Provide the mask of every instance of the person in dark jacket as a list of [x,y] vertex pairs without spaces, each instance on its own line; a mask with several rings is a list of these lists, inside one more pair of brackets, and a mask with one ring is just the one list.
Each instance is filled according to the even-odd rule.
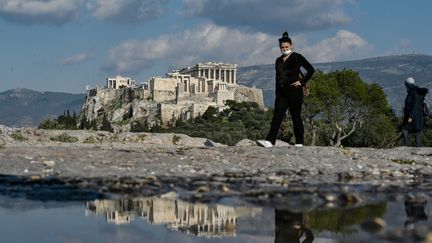
[[404,147],[408,145],[408,134],[412,132],[415,136],[415,142],[417,147],[421,147],[420,137],[424,124],[424,101],[425,97],[428,92],[428,88],[422,88],[415,86],[414,78],[410,77],[405,81],[405,85],[407,89],[407,95],[405,101],[404,110],[404,116],[402,125],[403,143]]
[[[303,91],[302,87],[304,87],[315,71],[312,65],[300,54],[292,51],[292,42],[287,32],[284,32],[282,38],[279,39],[279,45],[282,55],[276,59],[275,65],[276,77],[276,96],[273,116],[270,130],[265,140],[258,140],[257,144],[264,147],[270,147],[275,145],[276,140],[279,130],[287,109],[289,110],[293,122],[295,139],[296,139],[295,146],[299,147],[303,146],[304,140],[304,128],[301,116],[301,112],[303,101]],[[301,68],[305,68],[306,72],[305,76],[301,75]]]

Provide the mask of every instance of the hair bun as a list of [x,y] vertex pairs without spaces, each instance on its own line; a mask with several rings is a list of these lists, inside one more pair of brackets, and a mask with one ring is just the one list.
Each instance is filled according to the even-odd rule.
[[283,37],[289,37],[288,32],[284,32],[282,36]]

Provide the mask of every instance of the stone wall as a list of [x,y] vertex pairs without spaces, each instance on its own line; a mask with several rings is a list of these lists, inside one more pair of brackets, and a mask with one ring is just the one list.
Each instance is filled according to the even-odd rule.
[[189,109],[190,104],[160,104],[160,118],[163,126],[167,126],[170,123],[172,123],[186,115]]
[[213,106],[219,108],[219,106],[215,103],[196,103],[192,105],[191,106],[191,115],[192,117],[196,117],[201,115],[206,111],[209,106]]
[[231,91],[218,91],[213,93],[214,101],[215,101],[217,105],[225,105],[225,102],[228,100],[235,100],[235,93]]
[[158,102],[174,101],[176,98],[176,90],[178,82],[177,80],[169,78],[163,78],[157,77],[150,80],[150,85],[151,97],[153,101]]
[[251,88],[243,86],[237,85],[227,85],[228,90],[233,92],[234,94],[234,100],[241,102],[249,101],[256,102],[259,106],[264,108],[265,106],[264,107],[263,93],[261,89]]

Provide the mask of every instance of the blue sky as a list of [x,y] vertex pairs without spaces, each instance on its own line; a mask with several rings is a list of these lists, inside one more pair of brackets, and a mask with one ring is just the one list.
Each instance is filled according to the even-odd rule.
[[295,50],[313,62],[324,62],[348,60],[387,55],[395,55],[411,53],[432,55],[430,26],[432,22],[432,0],[294,0],[134,0],[0,0],[0,91],[16,88],[26,88],[42,91],[58,91],[76,93],[85,93],[85,85],[103,86],[107,76],[121,75],[132,77],[140,83],[153,76],[162,76],[168,71],[200,62],[217,61],[236,63],[240,66],[272,63],[279,54],[277,40],[283,31],[288,31],[294,42]]

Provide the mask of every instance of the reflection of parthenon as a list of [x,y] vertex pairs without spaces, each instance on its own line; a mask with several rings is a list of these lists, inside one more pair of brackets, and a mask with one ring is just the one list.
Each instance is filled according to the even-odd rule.
[[87,210],[97,214],[105,214],[108,222],[118,224],[128,223],[138,217],[146,218],[151,224],[165,224],[167,228],[198,236],[212,237],[231,236],[235,236],[236,221],[238,217],[247,216],[253,216],[261,213],[262,208],[235,207],[220,205],[193,204],[178,200],[171,200],[160,198],[140,198],[142,199],[124,200],[98,200],[87,203]]
[[179,70],[179,74],[188,74],[192,76],[197,78],[201,77],[207,79],[220,80],[229,83],[236,84],[237,82],[236,78],[237,66],[236,64],[218,63],[210,62],[205,63],[199,63],[191,67],[186,68]]

